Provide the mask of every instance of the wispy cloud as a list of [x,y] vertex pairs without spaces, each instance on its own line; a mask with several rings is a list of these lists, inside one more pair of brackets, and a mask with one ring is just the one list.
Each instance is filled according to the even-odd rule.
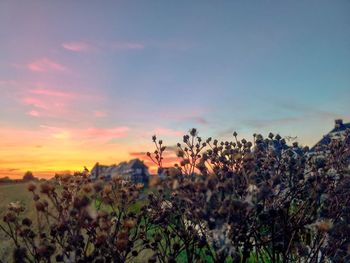
[[27,67],[30,71],[37,72],[43,72],[56,71],[60,72],[65,71],[68,69],[66,67],[59,63],[47,58],[43,58],[34,61],[28,64],[27,63]]
[[31,96],[27,96],[22,98],[22,102],[27,105],[30,105],[36,108],[43,109],[49,109],[50,106],[52,107],[53,105],[49,105],[51,104],[47,101],[40,98],[35,97]]
[[34,117],[39,117],[40,115],[40,113],[36,110],[32,110],[28,112],[27,111],[27,115]]
[[128,41],[106,41],[104,42],[100,41],[92,42],[94,41],[89,42],[83,41],[70,41],[72,42],[68,42],[62,43],[62,47],[67,50],[74,52],[77,52],[81,53],[85,52],[102,51],[118,51],[137,50],[141,50],[145,48],[144,44],[140,42]]
[[131,157],[140,158],[144,159],[147,155],[147,152],[130,152],[129,154]]
[[72,103],[76,98],[74,94],[66,93],[55,90],[34,90],[35,92],[31,91],[24,93],[21,99],[21,103],[27,106],[31,106],[32,108],[29,112],[25,113],[29,116],[34,117],[46,117],[73,116],[72,107]]
[[146,47],[158,49],[164,49],[178,51],[186,51],[193,48],[195,44],[186,40],[176,39],[169,39],[171,40],[159,41],[149,41],[145,42],[141,41],[119,40],[101,41],[88,41],[74,40],[65,42],[61,44],[62,48],[71,52],[84,53],[100,51],[121,51],[142,50],[146,48]]
[[[79,118],[82,120],[86,120],[91,117],[91,111],[87,111],[87,105],[93,103],[97,108],[102,101],[105,101],[105,98],[101,92],[95,92],[85,87],[68,87],[62,88],[58,85],[41,82],[21,81],[0,80],[0,88],[2,92],[2,96],[13,103],[14,105],[17,104],[19,109],[23,109],[23,113],[31,117],[45,117],[65,119],[70,119]],[[106,116],[103,111],[93,113],[98,117]]]
[[9,168],[5,169],[0,169],[0,174],[2,173],[9,172],[18,171],[21,169],[17,168]]
[[107,141],[111,139],[127,137],[129,133],[129,127],[123,126],[119,127],[105,128],[94,127],[82,128],[59,127],[44,125],[39,126],[46,131],[52,138],[59,139],[79,139],[80,141],[87,140],[100,140]]
[[89,43],[81,41],[76,41],[78,42],[67,42],[62,44],[62,47],[67,50],[75,52],[87,52],[92,51],[96,49],[96,47],[95,47]]
[[69,92],[53,89],[41,88],[37,88],[35,89],[30,90],[30,93],[34,94],[47,96],[54,97],[69,97],[71,98],[76,97],[79,95],[71,92]]

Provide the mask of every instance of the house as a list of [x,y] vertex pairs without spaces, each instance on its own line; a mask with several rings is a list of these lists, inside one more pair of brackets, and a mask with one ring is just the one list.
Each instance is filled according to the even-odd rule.
[[[350,123],[344,123],[342,119],[338,119],[336,120],[335,121],[335,125],[333,129],[327,134],[323,136],[323,138],[312,147],[307,154],[310,157],[320,164],[324,164],[325,160],[330,153],[327,147],[332,141],[333,140],[339,140],[345,142],[346,147],[350,146],[350,133],[348,132],[350,128]],[[349,152],[348,152],[344,160],[348,167],[348,168],[350,172],[350,156]],[[335,170],[331,170],[332,173]]]
[[310,149],[309,154],[314,155],[312,154],[320,153],[324,152],[324,148],[334,139],[339,140],[349,140],[348,134],[347,136],[346,134],[346,130],[350,128],[350,123],[344,123],[342,119],[339,119],[335,120],[335,125],[334,127],[328,134],[324,135],[322,139],[318,142]]
[[92,169],[90,173],[91,179],[95,180],[99,178],[103,178],[106,180],[110,180],[114,176],[120,176],[126,180],[130,180],[136,183],[148,184],[149,176],[148,168],[141,160],[137,159],[133,159],[128,162],[122,162],[118,165],[114,164],[109,166],[96,163]]

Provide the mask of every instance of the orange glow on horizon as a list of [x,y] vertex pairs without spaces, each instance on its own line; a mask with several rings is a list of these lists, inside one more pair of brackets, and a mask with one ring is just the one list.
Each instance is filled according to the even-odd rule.
[[[36,177],[43,178],[51,178],[57,173],[61,173],[81,171],[86,167],[90,170],[97,162],[108,165],[114,164],[136,158],[143,160],[148,167],[151,173],[156,173],[157,168],[148,158],[144,152],[138,152],[139,149],[152,150],[152,144],[146,145],[141,145],[120,142],[118,140],[128,136],[129,130],[127,127],[119,127],[108,129],[87,128],[85,129],[60,129],[43,125],[37,129],[30,130],[15,128],[0,128],[0,136],[2,139],[0,143],[0,177],[9,177],[13,179],[18,179],[22,177],[26,171],[31,171]],[[173,152],[166,152],[164,158],[164,167],[172,166],[177,160]],[[118,142],[111,142],[114,138]]]

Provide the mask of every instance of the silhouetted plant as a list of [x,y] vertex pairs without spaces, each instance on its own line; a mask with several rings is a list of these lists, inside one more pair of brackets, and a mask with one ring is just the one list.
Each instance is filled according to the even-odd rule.
[[[270,133],[267,138],[255,133],[252,142],[242,139],[234,132],[232,141],[220,141],[210,138],[203,140],[196,129],[191,129],[188,135],[184,135],[182,143],[177,144],[177,154],[180,160],[174,171],[168,173],[166,178],[153,184],[154,189],[147,194],[143,190],[143,185],[133,183],[117,176],[108,181],[101,180],[91,181],[87,171],[70,176],[57,176],[54,180],[38,184],[28,184],[28,190],[32,192],[36,211],[36,218],[22,218],[23,207],[18,203],[11,203],[3,219],[4,223],[0,228],[14,243],[14,261],[19,262],[132,262],[136,260],[154,262],[224,262],[228,260],[235,262],[348,262],[350,246],[350,179],[349,172],[350,144],[349,131],[345,133],[344,140],[333,140],[314,154],[294,143],[289,146],[281,136]],[[159,168],[163,169],[163,154],[166,148],[154,135],[155,152],[146,154]]]

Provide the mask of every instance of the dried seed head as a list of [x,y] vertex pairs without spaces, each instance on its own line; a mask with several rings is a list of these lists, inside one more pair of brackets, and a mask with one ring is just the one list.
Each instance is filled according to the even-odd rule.
[[41,193],[49,195],[54,189],[54,188],[50,183],[46,182],[40,185],[40,189]]
[[37,210],[37,211],[42,212],[46,211],[45,210],[45,206],[46,207],[44,203],[39,201],[38,200],[35,204],[35,206]]
[[106,195],[107,195],[111,194],[112,190],[112,185],[108,184],[106,184],[103,189],[103,193]]
[[8,223],[12,223],[16,221],[17,217],[15,213],[11,212],[7,212],[4,217],[3,220],[4,222]]
[[137,223],[135,219],[128,219],[124,221],[124,227],[128,229],[129,229],[133,228],[136,224]]
[[92,192],[93,188],[93,184],[92,183],[88,183],[83,186],[83,191],[87,194]]
[[36,190],[36,185],[32,183],[28,184],[28,188],[27,186],[28,191],[33,192]]
[[138,190],[140,190],[144,188],[144,184],[140,183],[138,183],[135,185],[135,189]]
[[93,187],[94,187],[95,192],[98,193],[102,191],[103,187],[103,182],[99,180],[100,181],[97,181],[95,182]]
[[28,218],[24,218],[22,221],[22,225],[24,225],[30,227],[32,225],[32,221]]
[[321,232],[327,232],[333,227],[333,223],[329,220],[322,220],[324,221],[320,221],[316,223],[315,224],[316,228]]
[[119,251],[123,251],[127,249],[128,245],[128,240],[124,239],[118,239],[116,243],[116,247]]

